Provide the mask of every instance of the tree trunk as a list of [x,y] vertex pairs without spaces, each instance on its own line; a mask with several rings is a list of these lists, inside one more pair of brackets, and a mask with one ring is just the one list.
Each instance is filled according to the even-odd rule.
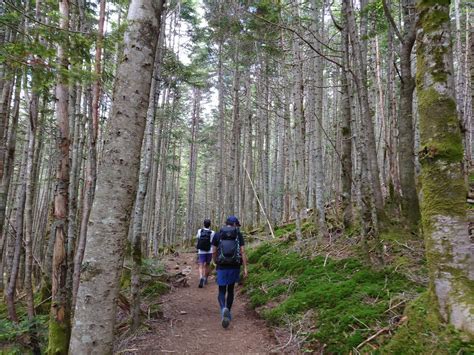
[[419,0],[416,5],[420,15],[419,22],[417,57],[417,84],[418,108],[420,116],[420,130],[422,149],[420,156],[422,171],[420,179],[422,198],[421,209],[430,281],[429,291],[433,301],[432,306],[444,320],[458,328],[474,334],[474,300],[472,296],[472,284],[474,280],[474,261],[469,239],[466,212],[466,188],[462,171],[463,153],[463,146],[454,92],[454,82],[452,74],[452,54],[449,9],[449,1],[437,0]]
[[15,215],[15,219],[13,223],[11,223],[13,233],[15,240],[13,258],[7,289],[5,295],[9,319],[18,323],[18,319],[15,306],[15,296],[20,266],[23,240],[23,219],[25,203],[26,191],[25,177],[26,171],[26,164],[28,151],[28,147],[25,145],[19,175],[20,186],[17,189],[15,204],[16,204],[13,212]]
[[366,57],[367,53],[365,41],[361,44],[360,39],[366,31],[366,16],[361,16],[361,35],[359,36],[355,19],[353,5],[351,0],[343,0],[348,2],[346,9],[346,13],[349,29],[349,35],[353,48],[355,67],[355,73],[354,78],[358,92],[361,111],[361,125],[364,137],[359,137],[365,139],[365,148],[362,154],[367,156],[367,164],[365,168],[369,178],[370,184],[370,190],[372,191],[375,204],[378,213],[383,215],[383,198],[381,189],[379,168],[377,158],[376,144],[371,112],[369,103],[368,90]]
[[72,305],[75,306],[80,279],[80,270],[84,254],[87,236],[87,227],[94,198],[97,174],[97,142],[99,127],[99,108],[101,93],[101,72],[103,39],[105,16],[105,4],[106,0],[100,0],[99,11],[99,25],[97,37],[94,69],[96,77],[96,80],[93,86],[92,105],[92,111],[91,120],[88,124],[88,158],[85,183],[82,216],[78,236],[77,249],[74,256],[73,285]]
[[[57,142],[57,148],[59,152],[54,202],[54,230],[55,236],[52,267],[52,296],[49,329],[49,342],[48,346],[51,353],[66,353],[70,335],[70,325],[71,289],[67,286],[68,263],[67,256],[68,246],[67,230],[69,174],[69,145],[69,124],[68,103],[69,97],[68,79],[65,73],[68,69],[68,61],[67,48],[65,44],[60,44],[58,48],[58,58],[60,70],[64,72],[59,75],[56,90],[56,96],[57,100],[56,107],[58,133]],[[69,0],[59,0],[60,28],[67,31],[69,27]]]
[[127,239],[130,215],[137,186],[141,146],[143,137],[148,106],[153,66],[162,10],[165,1],[155,3],[149,0],[132,0],[128,14],[128,27],[125,34],[123,58],[119,65],[114,90],[114,99],[104,145],[104,155],[98,174],[96,196],[93,204],[81,277],[77,298],[73,328],[69,351],[74,354],[79,353],[92,353],[107,354],[112,353],[116,312],[116,303],[124,253],[124,245]]
[[[402,198],[401,202],[402,212],[412,228],[416,229],[420,218],[418,196],[416,192],[414,139],[415,131],[413,115],[413,94],[415,86],[415,81],[412,75],[411,64],[411,56],[416,37],[416,13],[414,9],[415,0],[403,0],[403,11],[404,29],[401,41],[400,66],[401,70],[400,107],[398,121],[399,127],[399,167]],[[396,26],[387,5],[385,2],[384,7],[387,17],[391,20],[392,26]],[[393,29],[399,33],[397,28]]]
[[[135,207],[133,215],[132,238],[131,248],[132,250],[132,259],[131,284],[132,306],[131,304],[132,323],[131,328],[133,332],[137,330],[140,324],[140,279],[142,252],[143,219],[145,199],[148,189],[148,183],[152,159],[154,135],[154,125],[157,99],[155,93],[157,89],[156,84],[156,80],[152,78],[152,83],[150,97],[150,104],[148,108],[143,151],[143,161],[140,167],[139,179],[137,195],[135,202]],[[157,65],[155,65],[155,78],[157,73]]]
[[[327,234],[324,200],[325,189],[324,184],[325,176],[323,166],[323,106],[324,68],[324,60],[321,56],[317,56],[314,61],[315,82],[312,84],[318,86],[314,88],[315,96],[315,115],[312,119],[316,121],[314,125],[314,159],[315,195],[317,214],[320,233],[323,235]],[[323,39],[324,29],[324,6],[319,10],[318,5],[319,0],[314,0],[314,5],[313,14],[318,37]],[[315,45],[319,52],[324,52],[321,45],[318,41]]]
[[[350,61],[349,56],[349,36],[347,22],[345,20],[342,31],[342,50],[344,51],[343,58],[344,67],[341,74],[341,89],[342,93],[341,104],[341,127],[342,149],[341,164],[342,200],[343,218],[345,229],[350,228],[352,224],[352,150],[351,108],[350,95],[351,89],[349,85],[349,65]],[[343,7],[347,6],[347,2],[343,2]],[[345,13],[346,9],[343,8],[342,12]]]
[[193,109],[191,121],[191,133],[189,169],[188,194],[186,224],[186,231],[185,240],[191,240],[196,222],[195,221],[195,205],[197,164],[198,144],[197,140],[198,138],[200,115],[200,110],[201,92],[199,88],[194,88],[193,101]]
[[38,89],[34,85],[35,80],[33,78],[33,86],[30,100],[29,101],[29,122],[28,141],[25,184],[26,182],[25,201],[25,281],[25,287],[27,302],[27,312],[29,321],[33,320],[35,314],[34,303],[32,277],[33,267],[33,253],[32,249],[33,233],[33,212],[36,178],[35,180],[34,161],[36,131],[38,119],[39,103],[39,97],[37,92],[34,92]]

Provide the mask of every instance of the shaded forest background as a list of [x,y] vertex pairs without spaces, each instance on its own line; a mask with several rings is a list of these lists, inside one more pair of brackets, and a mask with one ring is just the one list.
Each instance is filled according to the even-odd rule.
[[[132,330],[139,327],[142,260],[159,257],[181,245],[189,245],[204,218],[210,218],[216,228],[231,214],[237,215],[249,236],[291,239],[298,254],[326,255],[340,253],[347,245],[360,251],[358,258],[376,270],[388,266],[405,268],[416,286],[429,291],[423,297],[435,302],[436,324],[447,322],[472,335],[473,265],[469,212],[474,199],[469,190],[473,148],[472,128],[474,64],[473,10],[471,2],[438,0],[284,1],[139,0],[127,1],[41,1],[5,0],[0,7],[0,288],[6,304],[1,310],[10,319],[2,325],[6,343],[26,334],[25,343],[36,350],[47,343],[49,352],[66,353],[75,321],[70,351],[107,351],[112,348],[115,305],[124,258],[131,275]],[[99,314],[87,306],[89,292],[104,293],[103,302],[95,305],[110,329],[94,335],[103,344],[96,350],[94,341],[78,345],[88,331],[80,326]],[[37,334],[49,317],[49,338]],[[254,279],[256,289],[265,280]]]

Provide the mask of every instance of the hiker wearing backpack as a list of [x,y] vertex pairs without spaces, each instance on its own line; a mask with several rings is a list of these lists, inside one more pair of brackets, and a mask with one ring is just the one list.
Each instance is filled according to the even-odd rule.
[[244,248],[245,243],[242,235],[239,229],[240,225],[238,219],[234,216],[229,216],[226,221],[226,226],[222,227],[212,240],[213,259],[217,266],[216,268],[217,276],[216,280],[219,288],[218,297],[221,312],[222,324],[224,328],[228,327],[232,318],[231,313],[231,309],[234,298],[234,289],[235,283],[239,282],[240,276],[240,266],[244,265],[244,277],[247,277],[247,261]]
[[209,267],[212,257],[211,243],[216,233],[210,229],[211,222],[209,219],[205,219],[203,223],[204,228],[198,230],[197,235],[197,245],[196,245],[198,257],[199,271],[199,275],[200,279],[198,287],[202,288],[207,282],[210,270]]

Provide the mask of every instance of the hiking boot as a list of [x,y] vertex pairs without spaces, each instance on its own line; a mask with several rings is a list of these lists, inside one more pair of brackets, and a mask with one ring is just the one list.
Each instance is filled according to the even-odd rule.
[[228,308],[223,308],[222,313],[222,326],[223,328],[227,328],[229,326],[231,318],[230,312]]
[[199,284],[198,288],[199,286],[199,288],[203,288],[204,283],[204,279],[202,278],[201,277]]

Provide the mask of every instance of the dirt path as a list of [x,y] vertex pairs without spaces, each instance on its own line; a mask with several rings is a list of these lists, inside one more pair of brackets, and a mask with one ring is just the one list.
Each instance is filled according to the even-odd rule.
[[266,325],[248,306],[248,302],[240,287],[236,285],[236,295],[232,311],[233,319],[228,329],[222,329],[217,300],[217,287],[214,276],[210,277],[209,284],[202,289],[197,288],[199,279],[197,273],[197,266],[194,253],[182,253],[178,257],[169,259],[166,264],[168,271],[174,274],[180,270],[187,274],[189,287],[178,287],[162,297],[163,306],[163,318],[153,322],[151,331],[137,337],[127,344],[128,353],[143,354],[163,353],[224,354],[263,354],[268,353],[277,346]]

